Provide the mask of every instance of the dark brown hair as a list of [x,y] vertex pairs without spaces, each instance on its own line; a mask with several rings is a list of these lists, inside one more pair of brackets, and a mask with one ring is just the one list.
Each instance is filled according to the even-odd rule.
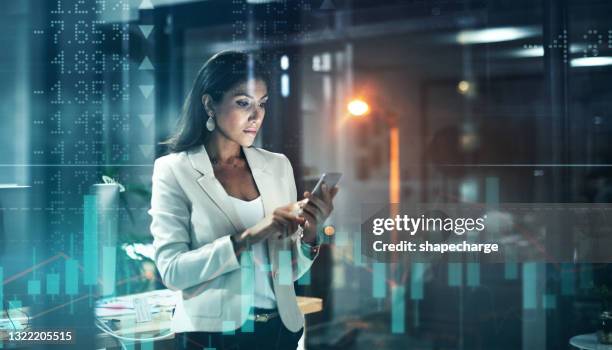
[[205,94],[209,94],[216,103],[220,102],[226,93],[237,85],[252,79],[259,79],[264,81],[268,87],[270,86],[269,75],[261,61],[252,54],[235,51],[221,51],[213,56],[203,64],[194,80],[191,90],[185,100],[175,133],[166,140],[158,144],[168,146],[168,151],[172,153],[180,152],[202,144],[206,141],[210,134],[205,125],[208,118],[201,101],[201,97]]

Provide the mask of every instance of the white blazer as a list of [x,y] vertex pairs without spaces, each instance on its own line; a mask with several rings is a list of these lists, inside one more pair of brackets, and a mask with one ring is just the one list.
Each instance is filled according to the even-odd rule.
[[[245,230],[224,187],[216,178],[205,147],[201,145],[190,150],[166,155],[155,160],[152,178],[152,190],[151,207],[147,212],[152,218],[150,229],[154,238],[155,262],[164,284],[179,295],[171,323],[173,332],[204,331],[215,332],[239,329],[246,320],[253,301],[254,273],[251,252],[243,252],[238,261],[229,235]],[[298,307],[293,282],[302,276],[310,267],[318,252],[311,258],[301,250],[300,228],[292,236],[280,240],[270,238],[267,242],[274,291],[280,316],[285,326],[293,332],[298,332],[304,323],[303,315]],[[296,186],[291,163],[285,155],[253,147],[242,147],[263,202],[265,215],[271,214],[275,208],[297,200]]]

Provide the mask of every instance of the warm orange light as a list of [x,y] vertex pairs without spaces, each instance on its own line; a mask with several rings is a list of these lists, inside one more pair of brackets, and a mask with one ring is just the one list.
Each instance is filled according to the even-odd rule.
[[467,81],[463,80],[459,82],[457,86],[457,89],[460,93],[465,95],[469,93],[471,88],[471,84]]
[[392,127],[390,130],[390,157],[389,192],[390,203],[400,203],[401,191],[400,166],[400,147],[399,138],[400,136],[398,127]]
[[366,114],[369,110],[369,105],[365,101],[358,99],[354,99],[348,103],[347,108],[349,112],[352,116],[362,116]]
[[325,235],[330,236],[334,235],[335,231],[335,228],[333,226],[329,225],[325,227],[324,230]]

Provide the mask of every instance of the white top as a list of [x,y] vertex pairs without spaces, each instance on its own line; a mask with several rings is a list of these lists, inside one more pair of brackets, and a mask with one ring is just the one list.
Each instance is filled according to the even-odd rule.
[[[262,241],[250,246],[253,253],[253,261],[255,265],[254,288],[254,306],[261,308],[276,308],[276,301],[270,278],[271,269],[265,244],[266,241]],[[250,201],[243,200],[230,196],[238,214],[245,227],[251,227],[261,220],[264,216],[263,204],[260,196]]]

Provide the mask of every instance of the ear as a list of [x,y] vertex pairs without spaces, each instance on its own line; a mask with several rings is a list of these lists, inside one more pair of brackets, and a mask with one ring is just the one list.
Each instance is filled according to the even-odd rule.
[[207,115],[214,115],[214,111],[212,98],[209,94],[206,94],[202,95],[201,101]]

